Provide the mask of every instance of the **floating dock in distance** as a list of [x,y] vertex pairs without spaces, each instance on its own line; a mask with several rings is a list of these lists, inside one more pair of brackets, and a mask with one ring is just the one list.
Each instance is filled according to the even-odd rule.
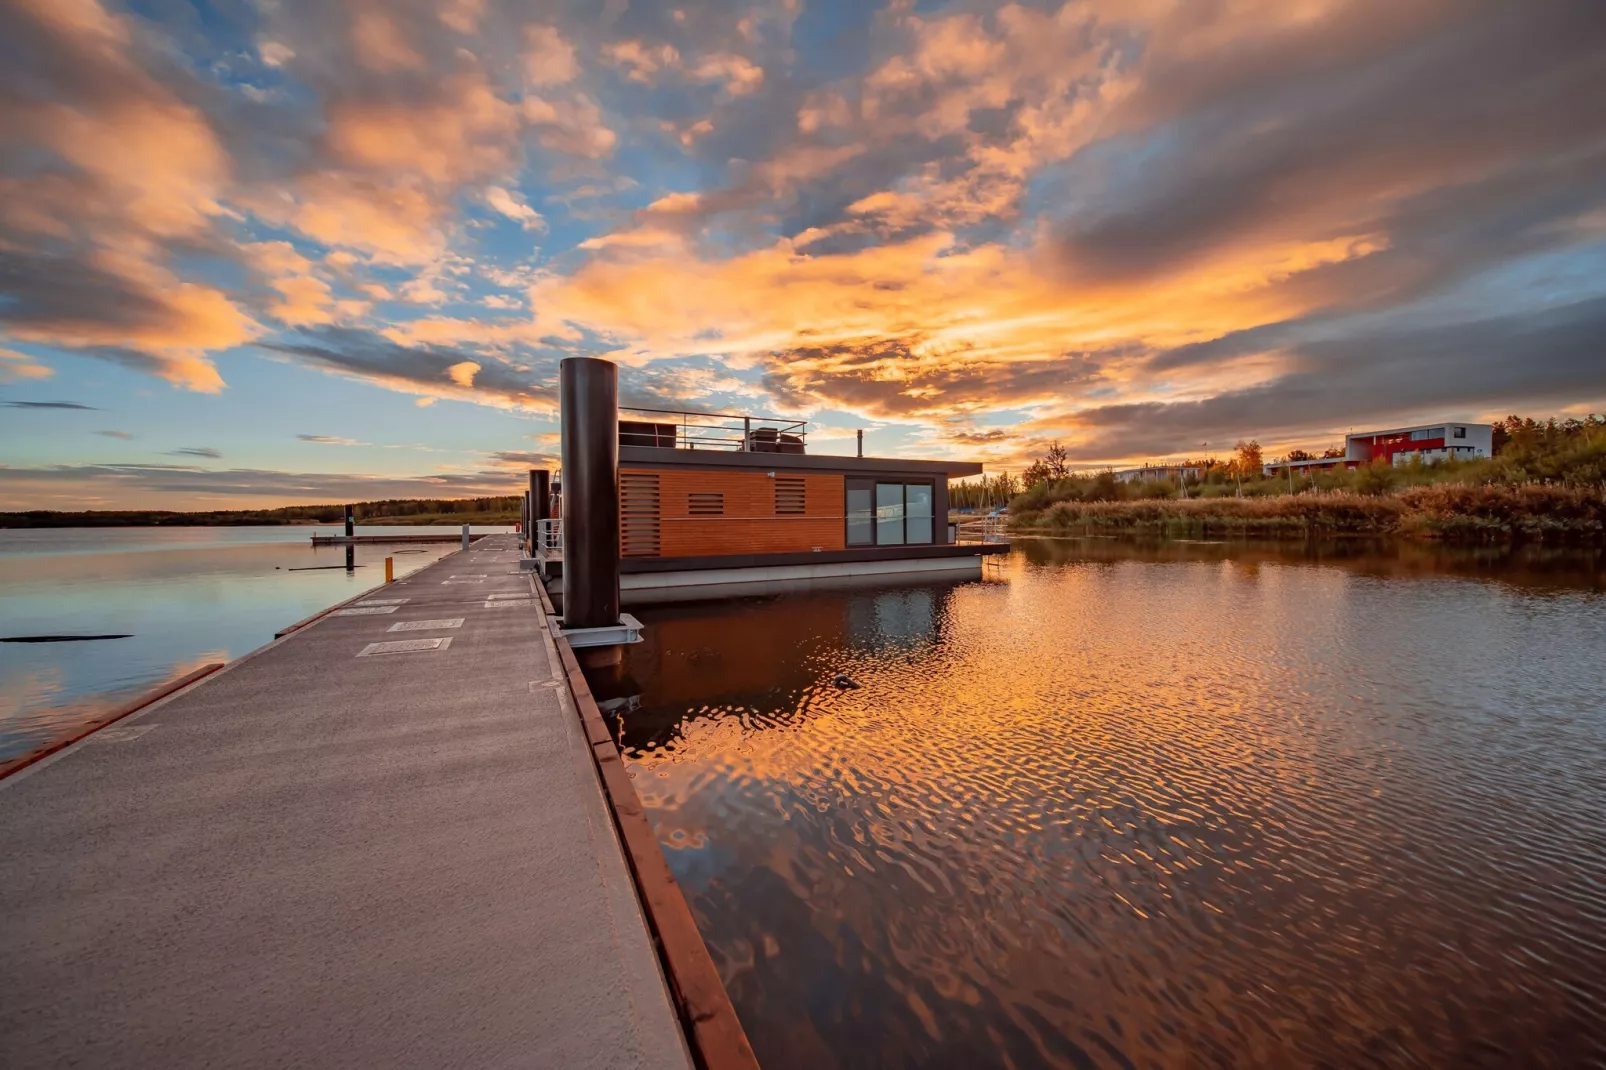
[[[457,543],[461,541],[461,532],[455,529],[449,534],[414,534],[337,536],[313,535],[311,539],[313,545],[398,544],[405,543],[419,543],[436,544]],[[471,533],[469,537],[471,544],[487,537],[484,533],[476,535]]]
[[[598,745],[579,716],[564,644],[555,642],[512,535],[497,535],[339,608],[217,672],[0,781],[0,809],[0,1065],[297,1066],[393,1067],[460,1065],[690,1068],[689,1031],[663,973],[593,752]],[[661,879],[650,893],[680,895]]]

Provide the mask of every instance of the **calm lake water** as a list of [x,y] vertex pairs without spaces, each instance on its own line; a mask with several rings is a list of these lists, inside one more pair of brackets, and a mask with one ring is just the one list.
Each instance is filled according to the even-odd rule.
[[[648,639],[594,685],[613,713],[632,774],[765,1068],[838,1066],[1580,1066],[1606,1058],[1606,587],[1599,555],[1446,554],[1416,547],[1339,551],[1176,543],[1156,548],[1087,540],[1024,542],[980,583],[865,589],[641,610]],[[838,672],[863,686],[833,688]]]
[[[398,578],[455,549],[455,544],[416,546],[357,546],[355,572],[308,567],[344,564],[344,547],[311,547],[311,534],[341,534],[338,526],[53,529],[0,530],[0,636],[130,633],[132,638],[89,642],[34,644],[0,643],[0,759],[20,754],[104,709],[204,663],[235,658],[267,642],[282,627],[383,582],[383,559],[393,555]],[[387,527],[359,529],[359,533],[452,533],[451,528]],[[511,528],[474,528],[486,532]]]

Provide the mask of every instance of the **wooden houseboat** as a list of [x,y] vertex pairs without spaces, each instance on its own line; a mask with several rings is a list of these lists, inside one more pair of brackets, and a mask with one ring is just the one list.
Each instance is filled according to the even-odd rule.
[[[956,528],[948,522],[948,480],[981,473],[977,462],[809,454],[806,422],[740,415],[619,409],[615,422],[619,592],[621,605],[768,592],[821,582],[885,582],[893,578],[979,578],[984,555],[1005,550],[1002,545],[959,541]],[[563,598],[565,551],[565,494],[541,473],[532,473],[533,526],[528,566],[536,568],[555,599]]]

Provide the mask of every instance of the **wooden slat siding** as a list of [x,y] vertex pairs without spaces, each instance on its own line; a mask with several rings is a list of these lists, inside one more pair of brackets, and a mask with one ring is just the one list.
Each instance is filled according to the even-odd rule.
[[661,554],[661,492],[659,476],[655,473],[624,469],[619,475],[621,525],[620,529],[621,557],[655,557]]
[[[560,637],[555,641],[573,703],[584,727],[595,764],[650,929],[696,1066],[704,1070],[758,1070],[757,1060],[689,908],[670,869],[568,639]],[[550,597],[542,584],[531,581],[548,616],[554,615]]]
[[[815,546],[827,551],[844,549],[844,482],[842,474],[808,474],[791,477],[803,480],[805,513],[777,515],[775,480],[762,471],[667,468],[623,470],[627,472],[652,472],[659,477],[661,512],[661,558],[730,554],[810,552]],[[695,516],[692,495],[721,494],[723,507],[722,516]]]

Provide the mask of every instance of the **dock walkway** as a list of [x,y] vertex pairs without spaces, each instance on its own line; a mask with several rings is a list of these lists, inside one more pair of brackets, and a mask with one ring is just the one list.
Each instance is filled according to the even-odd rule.
[[192,686],[0,782],[0,1065],[690,1067],[690,1059],[577,716],[528,574],[519,572],[515,536],[491,536],[265,647]]

